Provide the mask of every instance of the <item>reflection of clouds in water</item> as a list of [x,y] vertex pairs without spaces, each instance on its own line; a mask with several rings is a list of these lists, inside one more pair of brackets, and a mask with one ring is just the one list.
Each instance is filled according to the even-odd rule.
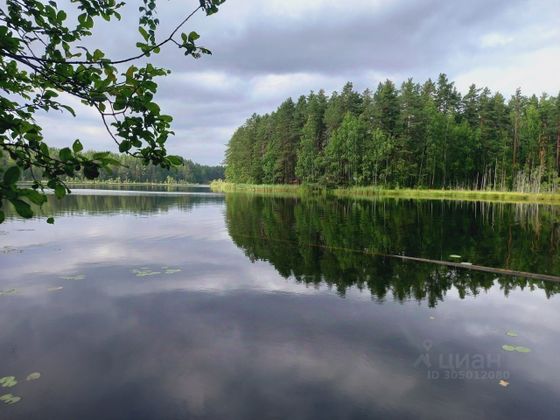
[[[492,340],[504,363],[507,363],[512,373],[560,393],[560,383],[555,375],[550,374],[550,362],[557,359],[560,331],[560,325],[557,321],[560,297],[556,295],[548,299],[543,290],[525,291],[519,289],[511,291],[506,299],[496,285],[490,292],[479,295],[475,299],[469,298],[462,300],[457,296],[448,296],[437,308],[437,319],[443,318],[446,325],[451,325],[463,332],[465,336],[481,342]],[[529,346],[534,354],[520,355],[508,354],[500,350],[502,345],[510,343]],[[515,330],[519,335],[514,338],[505,335],[508,330]],[[560,368],[560,362],[555,364]]]
[[[24,222],[26,226],[34,227],[35,231],[26,234],[13,232],[14,228],[23,222],[7,222],[6,226],[12,233],[0,239],[0,246],[9,245],[23,251],[19,260],[3,258],[2,272],[5,277],[23,276],[38,272],[49,274],[72,272],[87,264],[113,264],[132,265],[145,264],[151,261],[165,265],[172,265],[189,257],[184,254],[185,248],[196,249],[193,240],[203,239],[208,242],[218,242],[228,238],[220,212],[221,206],[208,205],[185,212],[178,210],[173,210],[163,216],[155,216],[144,218],[127,215],[99,216],[91,217],[86,220],[79,217],[58,216],[55,227],[48,225],[42,220],[35,220]],[[175,246],[179,240],[184,240],[185,246],[170,247],[165,241],[174,241]],[[198,261],[210,260],[211,254],[197,256]],[[217,253],[219,247],[214,245]]]
[[[364,419],[366,414],[390,417],[442,418],[453,412],[453,418],[483,417],[490,408],[494,418],[505,418],[514,394],[505,394],[493,381],[471,382],[429,382],[423,369],[414,368],[414,360],[425,351],[421,345],[427,337],[434,341],[432,352],[493,353],[504,338],[500,323],[506,318],[514,326],[523,322],[524,313],[515,312],[503,317],[490,295],[468,301],[477,307],[465,318],[465,308],[444,300],[435,313],[437,321],[428,321],[428,308],[419,308],[415,302],[381,304],[323,294],[311,295],[275,294],[246,291],[222,293],[192,291],[115,297],[103,289],[104,284],[85,284],[88,292],[42,301],[28,299],[15,308],[12,319],[0,318],[4,341],[26,344],[17,348],[18,359],[5,359],[14,371],[24,370],[23,361],[33,360],[45,373],[42,378],[57,400],[56,410],[74,410],[94,413],[113,412],[117,408],[160,414],[160,418],[176,415],[179,405],[184,415],[204,415],[215,418],[252,418],[257,413],[274,412],[281,416],[325,417],[343,418],[352,414]],[[537,404],[559,391],[550,372],[559,367],[554,360],[536,353],[522,356],[525,363],[508,363],[506,367],[512,372],[511,383],[520,386],[531,380],[534,392],[521,398],[522,408],[530,401]],[[470,334],[477,326],[490,332],[485,337]],[[540,301],[542,297],[520,292],[528,300]],[[551,340],[557,340],[558,334],[550,334]],[[32,397],[41,402],[41,393]]]

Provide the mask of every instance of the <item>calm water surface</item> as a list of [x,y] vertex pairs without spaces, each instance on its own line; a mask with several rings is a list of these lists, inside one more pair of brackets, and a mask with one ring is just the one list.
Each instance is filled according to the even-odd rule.
[[[541,206],[396,200],[373,201],[301,200],[230,195],[226,197],[198,189],[193,191],[163,192],[78,190],[61,202],[50,200],[44,213],[57,215],[54,227],[41,220],[8,220],[0,229],[0,377],[15,376],[19,383],[11,388],[0,388],[0,394],[10,393],[23,399],[12,406],[0,403],[1,419],[358,419],[377,418],[506,419],[525,418],[558,419],[560,411],[560,284],[403,261],[368,254],[399,254],[441,260],[455,259],[476,264],[560,276],[560,208]],[[502,345],[523,346],[531,352],[504,351]],[[41,372],[39,380],[25,381],[31,372]]]

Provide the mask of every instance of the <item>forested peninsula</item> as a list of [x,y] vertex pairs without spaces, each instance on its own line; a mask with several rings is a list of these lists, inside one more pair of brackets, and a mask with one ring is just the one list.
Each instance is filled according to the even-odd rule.
[[414,188],[513,191],[529,193],[558,192],[560,180],[560,96],[524,96],[519,88],[508,100],[500,93],[473,85],[462,95],[444,73],[435,81],[429,80],[421,84],[409,79],[398,87],[390,80],[380,83],[375,91],[356,92],[349,81],[340,93],[335,91],[329,97],[323,90],[299,97],[297,101],[288,98],[273,113],[262,115],[254,114],[234,133],[227,146],[225,175],[228,182],[239,184],[316,184],[328,187],[348,187],[371,186],[386,188]]

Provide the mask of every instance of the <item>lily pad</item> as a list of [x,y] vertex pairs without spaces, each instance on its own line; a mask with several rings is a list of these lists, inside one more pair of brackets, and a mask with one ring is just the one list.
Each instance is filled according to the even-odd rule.
[[21,399],[21,397],[13,395],[14,394],[5,394],[1,396],[0,397],[0,401],[4,402],[5,404],[10,405],[14,404],[20,401]]
[[514,331],[508,331],[507,330],[506,335],[512,337],[517,337],[518,335],[518,333]]
[[41,376],[42,375],[38,372],[34,372],[30,374],[29,374],[26,379],[28,381],[33,381],[39,379]]
[[449,255],[449,257],[454,259],[458,259],[462,258],[461,255],[454,254],[450,254],[452,255]]
[[153,271],[150,269],[145,269],[141,268],[143,269],[133,269],[132,272],[138,277],[151,276],[161,274],[161,272],[157,271]]
[[531,349],[527,347],[521,346],[507,345],[503,345],[502,348],[503,350],[511,352],[515,351],[521,353],[527,353],[531,352]]
[[5,295],[12,295],[18,292],[17,291],[16,289],[8,289],[6,290],[0,291],[0,296]]
[[77,274],[79,275],[74,275],[62,276],[59,278],[66,280],[82,280],[86,277],[85,276],[84,274]]
[[47,291],[52,292],[61,290],[64,288],[61,286],[57,287],[51,287],[47,289]]
[[0,386],[4,387],[5,388],[10,388],[14,386],[18,383],[15,377],[13,376],[5,376],[7,377],[0,378]]

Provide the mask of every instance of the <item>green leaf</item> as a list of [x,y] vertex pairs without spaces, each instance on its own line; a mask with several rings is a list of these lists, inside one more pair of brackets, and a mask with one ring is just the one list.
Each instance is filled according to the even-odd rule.
[[123,140],[119,145],[119,151],[122,153],[124,153],[130,150],[132,145],[130,141],[128,140]]
[[82,151],[83,150],[83,146],[79,139],[78,139],[76,140],[75,140],[72,146],[74,153],[78,153]]
[[48,219],[47,217],[47,223],[50,224],[54,224],[55,221],[53,217],[49,217]]
[[10,388],[16,385],[17,385],[18,382],[14,376],[8,376],[0,378],[0,386],[4,387],[5,388]]
[[147,31],[142,27],[140,26],[138,29],[142,37],[147,41],[149,39],[149,35]]
[[516,350],[516,347],[512,345],[504,345],[503,344],[502,349],[509,352],[512,352]]
[[103,159],[109,156],[110,154],[110,152],[97,152],[92,155],[92,157],[94,160],[98,160]]
[[74,109],[69,106],[61,104],[60,106],[65,109],[75,117],[76,115],[76,114],[74,110]]
[[197,33],[193,31],[188,35],[188,40],[191,42],[195,41],[200,38],[200,35]]
[[93,60],[96,61],[100,60],[104,57],[104,53],[101,50],[97,49],[96,49],[93,54]]
[[137,67],[136,67],[132,65],[132,66],[129,67],[126,72],[125,75],[127,78],[132,78],[134,74],[137,70]]
[[69,160],[72,159],[72,151],[68,148],[64,148],[59,151],[59,158],[64,162]]
[[22,195],[26,197],[33,203],[40,206],[44,204],[47,201],[47,197],[43,194],[42,194],[35,190],[31,189],[24,189],[26,190],[22,190]]
[[183,164],[183,160],[180,156],[170,155],[171,156],[167,156],[167,159],[170,164],[174,166],[179,166]]
[[13,395],[14,394],[8,393],[10,394],[5,394],[1,396],[0,397],[0,401],[4,402],[5,404],[10,405],[14,404],[20,401],[21,399],[21,397]]
[[28,381],[33,381],[39,379],[41,376],[42,375],[38,372],[34,372],[30,374],[29,374],[26,379]]
[[19,199],[12,199],[14,200],[10,200],[18,214],[19,215],[24,218],[29,218],[33,217],[33,212],[29,204]]
[[55,190],[54,188],[56,198],[60,199],[64,197],[66,194],[66,188],[62,185],[58,184],[57,186],[56,184]]
[[66,12],[65,12],[62,10],[60,10],[57,15],[57,18],[58,22],[62,23],[65,19],[66,21],[67,16]]
[[3,180],[5,185],[13,185],[19,180],[21,173],[19,167],[15,166],[8,168],[4,174]]
[[96,178],[99,177],[99,170],[97,166],[97,165],[89,163],[90,164],[85,164],[83,170],[84,175],[86,178],[91,180]]

